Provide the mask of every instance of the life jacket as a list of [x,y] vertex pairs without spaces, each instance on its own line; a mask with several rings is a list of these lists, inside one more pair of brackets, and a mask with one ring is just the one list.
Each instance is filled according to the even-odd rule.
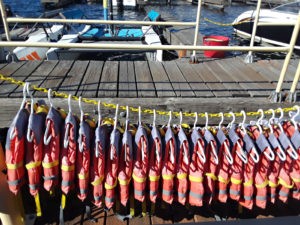
[[6,142],[6,150],[5,155],[7,167],[7,180],[10,191],[16,195],[19,191],[21,187],[25,182],[25,169],[23,161],[24,161],[24,155],[26,139],[27,126],[28,122],[29,114],[28,110],[24,109],[20,109],[15,117],[8,130]]
[[134,198],[142,203],[145,199],[146,191],[146,184],[148,172],[149,157],[148,144],[147,134],[145,129],[143,128],[142,124],[139,124],[135,137],[134,159],[133,173],[132,175],[133,179],[134,191]]
[[161,136],[159,130],[154,126],[152,129],[151,134],[149,137],[149,147],[150,151],[149,168],[149,197],[151,202],[155,203],[159,193],[159,186],[162,163],[163,162],[162,157],[163,153]]
[[129,199],[129,195],[130,183],[132,175],[133,165],[133,152],[132,135],[130,131],[126,130],[125,129],[123,136],[122,143],[122,147],[119,162],[119,169],[118,176],[120,195],[120,200],[122,205],[126,207],[126,205]]
[[43,170],[44,186],[45,190],[50,191],[56,186],[58,185],[59,167],[59,160],[61,141],[61,131],[63,123],[63,118],[60,112],[53,107],[50,107],[49,111],[46,118],[46,129],[44,139],[44,147],[42,164]]
[[268,175],[269,190],[270,200],[274,204],[277,198],[277,191],[280,171],[282,170],[282,165],[283,167],[284,162],[281,162],[281,160],[279,156],[281,153],[281,148],[282,150],[281,144],[278,139],[280,135],[280,130],[274,126],[273,127],[273,132],[275,133],[267,133],[266,131],[266,135],[268,135],[268,139],[275,153],[275,157],[274,161],[270,164],[270,172]]
[[270,161],[266,156],[264,153],[266,150],[268,154],[271,147],[265,136],[259,132],[257,126],[251,126],[250,129],[253,135],[251,136],[253,137],[255,141],[257,146],[261,153],[260,156],[260,160],[256,166],[254,182],[255,184],[255,205],[261,208],[266,208],[267,200],[267,191],[268,181],[267,177],[270,169]]
[[191,140],[190,144],[192,152],[191,153],[191,160],[189,168],[189,203],[194,206],[202,206],[203,204],[203,199],[205,190],[204,189],[204,185],[203,183],[205,170],[205,160],[206,162],[208,157],[207,150],[205,153],[205,145],[203,140],[199,133],[199,131],[195,128],[192,133],[191,136]]
[[119,130],[114,128],[110,135],[110,142],[109,151],[107,151],[105,170],[105,204],[108,209],[112,208],[114,204],[115,198],[115,189],[117,185],[118,170],[119,160],[119,155],[120,141],[121,135]]
[[243,177],[243,182],[242,195],[239,201],[239,204],[251,210],[253,208],[254,202],[253,198],[254,196],[254,180],[256,169],[256,163],[254,160],[255,150],[253,149],[256,149],[256,151],[259,151],[256,147],[254,142],[252,138],[248,135],[247,130],[246,132],[242,132],[242,130],[238,129],[237,128],[237,132],[242,139],[243,139],[244,147],[247,153],[248,160],[248,164],[244,164]]
[[228,159],[228,153],[226,148],[230,149],[230,143],[228,139],[225,135],[222,129],[219,129],[216,135],[217,146],[219,150],[218,149],[219,154],[218,155],[219,161],[219,165],[217,169],[216,174],[218,178],[218,183],[217,181],[216,186],[218,190],[216,194],[216,198],[222,203],[226,203],[228,195],[227,192],[227,188],[229,181],[230,183],[229,171],[230,167],[230,163]]
[[62,192],[66,195],[70,192],[69,191],[75,187],[75,170],[76,158],[77,144],[77,140],[78,124],[76,118],[72,113],[73,112],[69,112],[65,120],[64,137],[64,142],[62,143],[61,156],[61,175],[62,179],[61,184],[61,188]]
[[[284,141],[286,149],[286,150],[292,152],[292,147],[291,149],[292,146],[298,155],[298,158],[292,160],[292,164],[290,170],[290,174],[289,174],[292,181],[292,183],[284,182],[280,182],[283,187],[284,188],[281,188],[279,193],[283,194],[283,192],[286,192],[290,187],[291,191],[292,197],[298,200],[300,200],[300,134],[299,130],[294,127],[294,126],[289,122],[283,124],[283,128],[285,132],[289,138],[290,142],[286,141]],[[287,158],[291,159],[291,158],[290,154],[287,154]],[[288,169],[286,165],[285,169]],[[283,181],[283,177],[282,180]]]
[[230,129],[228,133],[232,148],[232,151],[233,163],[230,168],[230,181],[229,188],[230,198],[238,202],[241,196],[241,191],[243,180],[243,169],[244,163],[240,157],[243,153],[244,152],[243,147],[244,143],[237,134],[236,131],[237,125],[233,124],[231,129]]
[[185,205],[186,201],[186,197],[188,189],[188,174],[190,157],[188,140],[184,131],[182,127],[180,127],[177,136],[177,141],[178,151],[176,155],[176,172],[175,183],[175,187],[177,194],[176,200],[183,205]]
[[44,101],[39,101],[37,111],[34,113],[30,114],[28,122],[28,126],[31,128],[28,135],[31,139],[31,141],[27,141],[27,145],[25,157],[26,167],[28,174],[29,189],[32,196],[36,196],[38,194],[40,182],[40,179],[42,175],[42,162],[43,150],[44,146],[43,139],[45,127],[45,123],[47,112],[46,105]]
[[98,207],[102,207],[102,198],[104,195],[103,182],[105,177],[106,155],[106,140],[108,136],[107,126],[105,125],[101,125],[96,128],[95,133],[93,145],[93,147],[90,174],[90,181],[92,185],[93,200],[92,203]]
[[215,184],[218,178],[217,178],[216,174],[219,161],[217,158],[218,156],[218,150],[216,145],[216,141],[212,133],[207,129],[206,129],[204,133],[204,138],[207,144],[206,147],[206,152],[208,152],[208,156],[206,165],[205,170],[205,178],[204,182],[205,192],[205,197],[204,199],[206,203],[211,204],[215,191]]
[[79,151],[77,152],[76,165],[76,172],[78,180],[78,184],[79,192],[77,196],[83,202],[86,198],[88,193],[89,185],[89,177],[90,161],[91,143],[93,139],[95,124],[93,120],[87,115],[84,115],[83,120],[84,121],[80,121],[79,131],[78,142],[78,147]]
[[165,136],[165,141],[166,145],[164,155],[162,169],[162,197],[163,201],[168,202],[166,203],[172,204],[172,203],[174,199],[173,194],[174,183],[174,179],[176,171],[175,161],[175,157],[177,150],[177,148],[174,134],[172,129],[169,125],[168,127]]

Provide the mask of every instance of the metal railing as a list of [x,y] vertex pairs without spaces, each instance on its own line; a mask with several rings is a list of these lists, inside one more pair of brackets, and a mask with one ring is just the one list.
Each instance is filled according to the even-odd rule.
[[[128,21],[96,20],[62,19],[36,18],[7,18],[5,13],[3,1],[0,0],[0,8],[7,41],[3,42],[0,42],[0,47],[36,47],[49,48],[53,47],[58,48],[76,48],[101,49],[111,49],[152,50],[189,50],[193,51],[192,56],[191,55],[192,61],[197,61],[196,55],[196,51],[214,50],[221,51],[237,51],[248,52],[245,62],[252,63],[252,52],[287,52],[276,89],[271,96],[273,102],[280,102],[282,99],[282,87],[287,69],[295,46],[300,26],[300,12],[299,10],[297,22],[295,24],[287,23],[259,23],[259,15],[261,4],[261,0],[258,0],[254,24],[251,37],[250,46],[197,46],[202,2],[201,0],[198,1],[197,16],[195,22],[185,22],[171,21],[167,22],[155,21]],[[138,25],[151,26],[149,25],[170,26],[195,26],[195,33],[193,45],[142,45],[132,44],[128,45],[118,44],[107,44],[85,43],[64,43],[42,42],[29,42],[11,41],[8,23],[47,23],[65,23],[88,24],[105,24]],[[290,43],[284,46],[262,47],[254,46],[254,43],[256,35],[257,26],[265,26],[268,25],[285,25],[289,26],[293,24],[294,28]],[[296,89],[300,76],[300,61],[290,90],[288,101],[296,101]]]

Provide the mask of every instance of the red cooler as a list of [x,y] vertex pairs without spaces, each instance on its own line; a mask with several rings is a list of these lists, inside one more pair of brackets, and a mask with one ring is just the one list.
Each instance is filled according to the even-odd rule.
[[[204,36],[203,38],[203,42],[204,46],[228,46],[230,38],[223,36]],[[218,58],[223,58],[225,55],[225,51],[204,51],[204,55],[207,57]]]

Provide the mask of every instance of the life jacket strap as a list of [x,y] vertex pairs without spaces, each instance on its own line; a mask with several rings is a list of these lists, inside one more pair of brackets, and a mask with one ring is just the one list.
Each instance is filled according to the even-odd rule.
[[176,176],[173,174],[169,175],[162,175],[162,178],[165,180],[171,180]]
[[43,162],[39,161],[35,161],[37,162],[32,162],[25,165],[25,166],[27,170],[35,168],[41,166],[41,163]]
[[279,185],[278,183],[274,183],[269,180],[268,183],[270,187],[275,188]]
[[238,185],[242,183],[243,180],[239,180],[232,177],[230,179],[231,183]]
[[137,176],[133,173],[132,176],[135,181],[139,183],[143,183],[146,182],[147,177],[143,178],[141,178]]
[[89,171],[88,173],[82,174],[78,174],[78,178],[83,180],[84,179],[88,179],[89,175]]
[[203,177],[196,177],[189,175],[189,180],[195,182],[203,182]]
[[218,181],[222,182],[223,183],[228,184],[230,181],[230,179],[227,179],[227,180],[222,177],[223,176],[218,176]]
[[37,193],[35,197],[35,201],[36,207],[37,216],[40,217],[42,216],[41,208],[39,196],[39,193]]
[[125,186],[129,185],[129,184],[131,180],[132,179],[123,180],[118,177],[119,184]]
[[117,185],[117,179],[116,179],[113,185],[108,185],[110,184],[105,183],[105,189],[111,190],[115,188]]
[[218,179],[214,174],[210,173],[206,173],[205,175],[209,177],[213,180],[216,181]]
[[42,165],[45,169],[46,168],[50,169],[51,168],[59,165],[59,160],[55,160],[55,161],[49,163],[43,162],[42,161]]
[[69,165],[63,165],[62,163],[61,167],[61,171],[62,170],[67,172],[72,171],[75,169],[75,165],[67,166]]
[[255,184],[256,188],[263,188],[267,186],[269,182],[268,182],[267,178],[262,184]]
[[252,179],[248,180],[248,181],[243,183],[244,186],[252,186],[253,184],[253,179]]
[[179,179],[183,179],[187,178],[187,174],[185,173],[183,174],[177,174],[177,178]]
[[7,164],[7,169],[17,169],[21,167],[22,165],[23,167],[23,161],[20,161],[22,162],[11,164],[7,163],[6,166]]
[[159,180],[160,179],[160,175],[158,176],[153,176],[149,175],[149,179],[150,181],[154,181],[154,182]]
[[279,177],[279,179],[278,183],[285,187],[289,189],[293,188],[294,184],[294,182],[293,180],[291,185],[288,185],[283,179]]
[[97,185],[101,184],[104,178],[104,175],[101,176],[94,181],[90,183],[94,186],[98,186]]
[[299,183],[300,181],[300,179],[299,178],[295,178],[291,176],[291,179],[295,182]]

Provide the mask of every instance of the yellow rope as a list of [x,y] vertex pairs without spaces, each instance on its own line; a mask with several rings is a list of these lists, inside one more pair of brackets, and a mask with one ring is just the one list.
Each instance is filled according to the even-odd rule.
[[[4,75],[0,74],[0,80],[6,81],[20,86],[24,86],[26,82],[16,80],[11,77],[5,77]],[[30,85],[30,88],[40,92],[48,93],[48,89],[42,87],[38,87],[35,85]],[[69,95],[65,93],[61,92],[53,91],[52,92],[53,95],[68,99]],[[91,104],[97,105],[99,103],[95,100],[91,100],[86,98],[82,98],[81,101],[86,103]],[[116,108],[116,104],[110,103],[106,103],[102,101],[101,100],[101,104],[105,107],[110,108]],[[196,117],[195,113],[189,113],[183,112],[182,115],[186,117]],[[160,115],[169,115],[169,111],[164,111],[156,110],[156,113]],[[296,107],[292,107],[288,108],[284,108],[282,109],[285,113],[286,112],[297,110]],[[153,114],[153,110],[151,109],[141,109],[141,112],[144,113]],[[249,112],[245,114],[248,116],[257,116],[261,114],[258,112]],[[221,113],[209,113],[208,116],[211,117],[221,117]],[[129,107],[129,110],[134,112],[138,112],[140,110],[137,108],[133,107]],[[180,112],[172,112],[172,115],[176,116],[180,116]],[[71,99],[74,100],[79,101],[79,97],[75,96],[72,96]],[[242,116],[244,115],[241,113],[235,113],[233,114],[237,117]],[[205,113],[198,113],[198,117],[205,117]],[[224,113],[224,117],[231,117],[231,114],[227,113]],[[126,106],[119,106],[119,109],[124,110],[126,110]],[[273,113],[269,110],[263,112],[266,114],[270,114]],[[276,108],[275,112],[278,113],[281,111],[277,109]]]
[[225,26],[231,26],[238,25],[243,23],[248,22],[252,19],[250,18],[237,23],[230,23],[224,24],[226,23],[221,23],[210,20],[206,18],[203,19],[208,22],[216,25]]

